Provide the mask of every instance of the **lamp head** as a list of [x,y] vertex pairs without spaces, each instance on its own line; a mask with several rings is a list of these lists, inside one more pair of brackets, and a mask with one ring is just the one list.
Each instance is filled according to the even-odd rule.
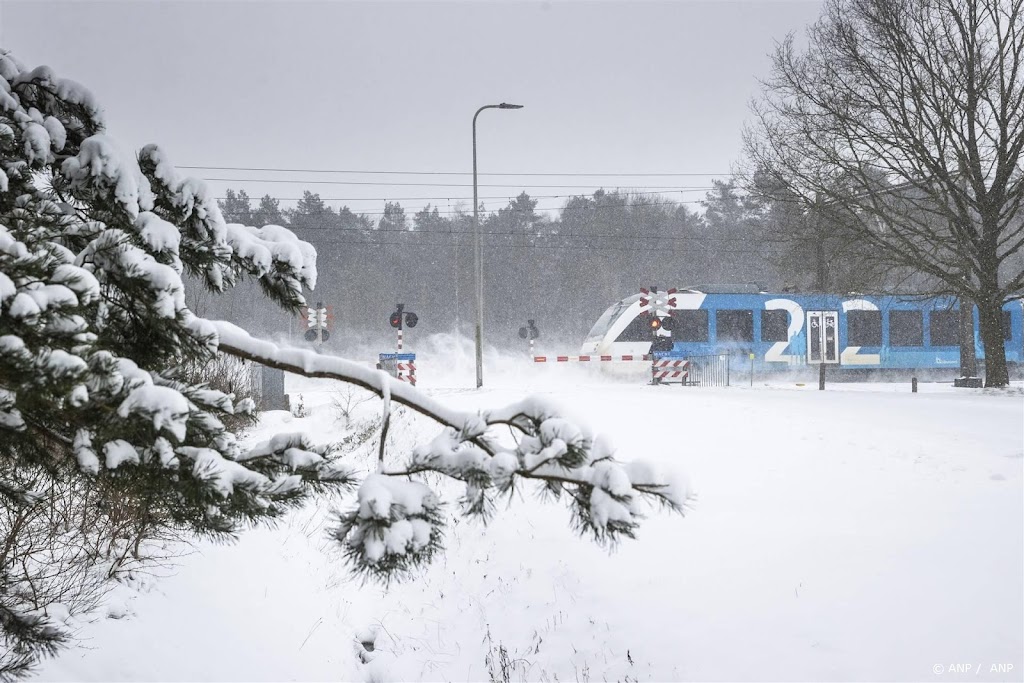
[[500,103],[497,108],[504,109],[518,109],[523,108],[523,105],[512,104],[506,103]]

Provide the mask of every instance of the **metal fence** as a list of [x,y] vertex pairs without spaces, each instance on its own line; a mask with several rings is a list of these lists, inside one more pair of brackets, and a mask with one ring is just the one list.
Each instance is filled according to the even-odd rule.
[[689,356],[689,373],[684,385],[705,387],[716,386],[730,386],[730,354],[716,354],[715,355]]

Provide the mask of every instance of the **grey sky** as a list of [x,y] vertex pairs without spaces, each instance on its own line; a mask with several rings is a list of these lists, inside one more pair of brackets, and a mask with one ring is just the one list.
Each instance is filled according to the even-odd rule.
[[[28,66],[45,64],[91,88],[105,108],[110,133],[129,150],[154,141],[166,148],[175,164],[396,171],[471,171],[471,114],[483,104],[507,101],[526,105],[521,111],[484,111],[478,123],[480,172],[715,173],[727,171],[738,154],[740,129],[759,76],[766,75],[773,42],[817,18],[821,2],[465,2],[461,3],[333,2],[28,2],[0,0],[0,43]],[[355,211],[380,212],[384,202],[362,198],[452,197],[471,197],[471,188],[247,183],[212,183],[220,195],[226,186],[243,187],[253,196],[297,197],[305,186],[328,198],[344,198]],[[481,188],[481,197],[515,195],[522,186],[536,196],[590,192],[597,186],[705,186],[708,178],[482,178],[480,184],[513,183],[515,187]],[[469,184],[469,177],[352,176],[252,173],[248,177]],[[195,171],[208,177],[243,177],[239,172]],[[587,184],[580,188],[538,188],[535,184]],[[703,192],[675,193],[670,198],[697,200]],[[560,207],[562,199],[545,199],[539,208]],[[402,200],[410,213],[427,201]],[[506,201],[485,201],[494,210]]]

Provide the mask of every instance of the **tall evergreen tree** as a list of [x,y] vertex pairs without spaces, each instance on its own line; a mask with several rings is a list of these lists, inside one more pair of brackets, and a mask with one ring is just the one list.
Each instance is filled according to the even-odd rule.
[[398,202],[386,202],[383,214],[378,224],[378,229],[387,231],[404,232],[407,228],[407,220],[404,210]]
[[337,211],[338,223],[341,228],[348,230],[358,230],[365,231],[372,230],[374,226],[373,221],[367,216],[363,214],[356,214],[350,210],[346,205]]
[[287,220],[280,208],[280,200],[271,197],[269,194],[263,196],[260,201],[259,205],[253,213],[252,224],[257,226],[274,225],[287,225]]
[[495,227],[503,232],[508,232],[526,235],[532,233],[534,225],[540,220],[540,216],[536,213],[537,200],[533,199],[524,191],[514,198],[510,200],[508,205],[498,210],[496,218]]
[[433,207],[428,203],[424,208],[414,214],[413,219],[413,225],[415,230],[421,232],[448,232],[451,228],[451,224],[445,217],[440,214],[439,209],[435,206]]
[[239,190],[237,194],[231,189],[227,189],[225,195],[225,200],[218,201],[218,205],[226,222],[250,225],[254,223],[252,209],[250,205],[250,199],[244,190]]
[[337,216],[331,207],[327,206],[318,193],[313,193],[309,191],[304,191],[303,196],[297,203],[295,208],[286,212],[290,225],[297,228],[316,229],[324,229],[337,225]]
[[766,258],[763,227],[759,219],[757,202],[746,192],[740,188],[735,180],[724,181],[712,180],[713,189],[707,193],[703,203],[705,208],[704,220],[703,249],[700,257],[707,267],[708,279],[711,283],[731,285],[756,285],[770,289],[778,287],[778,278],[770,260]]

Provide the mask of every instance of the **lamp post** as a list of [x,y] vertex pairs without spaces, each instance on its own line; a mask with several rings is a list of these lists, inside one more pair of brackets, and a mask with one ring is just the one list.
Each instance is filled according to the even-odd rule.
[[521,109],[522,105],[501,103],[496,105],[486,105],[477,110],[473,118],[472,128],[473,148],[473,205],[474,227],[474,258],[476,297],[475,351],[476,355],[476,387],[480,388],[483,382],[482,359],[483,296],[483,268],[479,218],[477,170],[476,121],[480,113],[486,109],[494,108],[501,109]]

